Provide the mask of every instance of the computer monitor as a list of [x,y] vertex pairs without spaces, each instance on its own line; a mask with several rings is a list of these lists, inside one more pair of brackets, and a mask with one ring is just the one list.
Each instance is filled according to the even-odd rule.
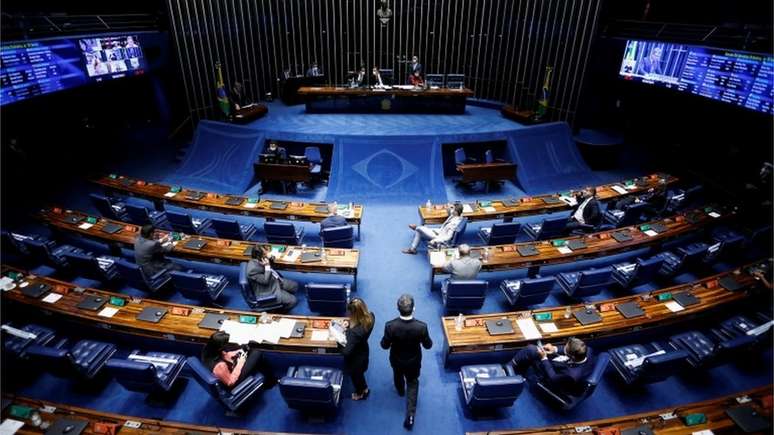
[[272,154],[261,154],[260,153],[259,158],[260,163],[271,164],[277,163],[276,155]]
[[444,85],[444,75],[442,74],[428,74],[426,77],[426,81],[429,86],[432,87],[443,87]]
[[379,71],[382,81],[383,85],[388,86],[392,86],[394,83],[394,73],[392,69],[380,69]]
[[464,74],[447,74],[446,79],[446,84],[447,88],[460,89],[464,87]]

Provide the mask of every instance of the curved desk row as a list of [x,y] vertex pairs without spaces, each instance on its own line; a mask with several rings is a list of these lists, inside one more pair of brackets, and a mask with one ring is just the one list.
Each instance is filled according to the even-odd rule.
[[[467,432],[467,435],[556,435],[586,433],[603,434],[636,433],[671,434],[720,434],[745,433],[745,430],[734,422],[731,415],[748,415],[753,412],[760,417],[751,419],[766,427],[762,431],[769,430],[772,411],[772,391],[774,384],[714,399],[661,409],[649,412],[597,420],[538,428],[480,432]],[[703,424],[699,415],[703,415],[706,420]]]
[[[123,333],[164,340],[203,344],[216,329],[205,327],[203,320],[209,315],[222,315],[220,319],[240,321],[240,316],[247,316],[253,319],[242,318],[241,320],[257,320],[258,314],[253,312],[193,306],[156,300],[133,298],[124,294],[89,288],[83,289],[72,283],[51,278],[31,275],[12,267],[3,266],[3,276],[16,275],[14,288],[3,292],[3,302],[33,308],[39,312],[60,316],[64,320]],[[336,342],[328,339],[327,330],[331,320],[344,320],[343,318],[268,314],[275,321],[285,318],[304,323],[305,327],[302,338],[282,338],[275,344],[265,342],[260,345],[264,348],[272,351],[320,354],[340,354]],[[146,309],[155,313],[162,312],[164,316],[155,323],[137,319],[138,315]],[[102,306],[95,310],[77,307],[89,296],[101,298]],[[25,295],[22,290],[27,287],[34,288],[40,284],[49,286],[44,293],[37,298]],[[312,340],[324,336],[325,340]]]
[[[572,337],[591,339],[610,337],[687,320],[696,316],[746,299],[762,286],[753,273],[767,268],[770,260],[762,260],[749,265],[692,282],[641,294],[637,294],[601,301],[588,305],[581,304],[521,311],[466,316],[462,330],[455,329],[455,317],[443,317],[442,322],[446,344],[446,359],[455,354],[481,353],[514,350],[540,340],[553,343]],[[496,335],[489,335],[487,321],[511,324],[513,332]],[[699,302],[684,307],[675,300],[675,296],[686,292],[692,294]],[[619,306],[624,304],[639,306],[641,312],[638,316],[627,318]],[[597,316],[597,322],[582,324],[580,318],[585,321]]]
[[[475,203],[471,205],[472,211],[462,213],[470,221],[498,220],[502,219],[509,220],[515,217],[542,214],[547,214],[571,209],[572,207],[568,201],[573,196],[574,192],[570,191],[565,193],[548,194],[522,198],[518,200],[514,199],[509,199],[487,201]],[[610,201],[620,199],[626,196],[641,194],[652,188],[674,184],[679,180],[675,177],[667,174],[653,174],[646,176],[620,182],[597,186],[597,198],[601,201]],[[429,209],[423,205],[418,208],[419,216],[422,223],[433,224],[442,224],[448,216],[447,204],[433,206]]]
[[[109,175],[91,180],[108,191],[149,200],[153,202],[157,210],[164,210],[164,204],[168,203],[179,207],[202,210],[226,214],[240,215],[265,218],[270,220],[276,219],[319,222],[329,216],[326,203],[314,203],[292,202],[276,200],[253,200],[245,196],[221,194],[209,192],[202,192],[190,189],[163,184],[143,181],[123,176]],[[364,209],[363,205],[354,205],[349,215],[344,215],[348,222],[358,227],[358,237]]]
[[[210,426],[203,426],[166,420],[162,420],[122,415],[47,401],[17,396],[5,395],[3,399],[4,407],[2,414],[3,420],[10,419],[24,424],[16,433],[24,435],[29,434],[42,434],[55,425],[74,426],[86,425],[82,433],[87,434],[113,433],[126,434],[147,434],[151,433],[168,434],[214,434],[277,435],[304,435],[299,433],[280,433],[239,429],[232,429]],[[33,421],[33,414],[37,414],[41,421],[36,425]],[[115,426],[113,432],[108,431]]]
[[[218,263],[236,264],[250,260],[250,250],[260,247],[271,247],[276,254],[273,264],[279,269],[299,272],[353,275],[355,284],[357,281],[357,271],[359,259],[359,249],[324,248],[325,255],[315,261],[302,262],[302,253],[321,253],[320,247],[305,248],[294,246],[230,240],[204,236],[196,236],[174,233],[180,235],[180,240],[175,241],[170,255],[186,259]],[[109,219],[95,217],[76,211],[53,208],[41,210],[39,217],[53,229],[76,234],[102,242],[114,247],[125,247],[132,248],[140,230],[139,226]],[[196,240],[207,242],[202,247],[194,248],[189,243]],[[170,232],[157,229],[155,235],[160,238]],[[111,233],[105,231],[112,228],[121,227],[118,231]]]
[[[708,208],[685,211],[673,216],[641,224],[593,233],[550,240],[491,246],[473,247],[470,252],[482,260],[482,271],[493,271],[523,268],[530,268],[530,276],[536,275],[540,266],[560,264],[610,255],[651,246],[657,246],[668,240],[731,218],[735,215],[735,211],[725,211],[716,207]],[[436,250],[428,250],[428,258],[431,264],[431,284],[436,274],[445,274],[442,268],[445,263],[456,255],[456,248]]]

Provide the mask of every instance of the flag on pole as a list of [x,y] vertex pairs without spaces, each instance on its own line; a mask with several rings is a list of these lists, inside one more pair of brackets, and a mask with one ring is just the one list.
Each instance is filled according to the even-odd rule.
[[228,96],[226,92],[224,81],[223,81],[221,64],[218,61],[215,66],[216,67],[217,81],[217,89],[216,91],[218,102],[223,113],[227,116],[229,116],[231,111],[231,107]]
[[550,94],[550,81],[553,68],[550,66],[546,66],[546,73],[544,81],[542,88],[542,94],[540,99],[538,103],[536,114],[538,118],[542,118],[545,114],[548,108],[548,102]]

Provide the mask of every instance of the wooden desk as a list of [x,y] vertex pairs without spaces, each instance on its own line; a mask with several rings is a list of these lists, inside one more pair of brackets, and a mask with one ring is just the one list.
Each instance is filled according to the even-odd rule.
[[[578,236],[572,236],[551,240],[479,247],[472,247],[471,252],[482,257],[482,271],[490,271],[529,268],[529,276],[538,274],[540,266],[552,265],[605,256],[650,246],[658,246],[665,241],[728,219],[736,215],[734,211],[727,211],[717,208],[718,217],[711,217],[703,208],[682,212],[674,216],[646,223]],[[456,248],[433,250],[428,249],[428,259],[431,264],[431,285],[436,274],[443,274],[442,265],[456,254]],[[563,254],[553,243],[559,240],[569,242],[573,240],[582,240],[587,247]],[[667,230],[652,236],[640,230],[641,225],[653,226],[657,224],[663,225]],[[521,256],[517,248],[532,246],[538,251],[537,255]],[[625,232],[631,236],[631,241],[619,242],[612,237],[613,233]],[[487,259],[485,252],[490,253]]]
[[526,125],[532,125],[546,122],[546,119],[539,119],[536,117],[537,113],[533,110],[527,109],[520,109],[510,105],[506,105],[501,108],[501,113],[504,117],[520,123]]
[[309,182],[312,178],[309,166],[274,163],[262,163],[257,160],[254,164],[254,169],[257,177],[262,180],[267,181],[305,182]]
[[459,89],[449,89],[445,88],[431,89],[416,88],[402,89],[394,87],[390,89],[383,89],[336,87],[301,87],[298,91],[299,95],[305,98],[307,112],[320,113],[330,112],[403,113],[438,113],[461,114],[465,112],[466,98],[474,96],[473,91],[467,88]]
[[[251,246],[259,246],[263,247],[274,246],[284,249],[284,254],[272,263],[279,269],[299,272],[353,275],[354,288],[357,282],[357,270],[359,259],[359,250],[355,249],[325,248],[326,258],[322,261],[301,263],[300,256],[293,261],[286,260],[287,254],[303,248],[296,246],[250,242],[220,239],[212,237],[183,235],[183,238],[176,243],[169,255],[189,259],[217,263],[236,264],[247,261],[251,258],[244,251]],[[97,222],[90,227],[84,228],[85,220],[74,224],[65,219],[69,216],[89,217],[89,215],[76,211],[66,210],[44,209],[39,215],[42,220],[53,229],[78,234],[108,244],[113,248],[120,247],[133,248],[134,242],[139,233],[140,226],[98,217]],[[186,242],[192,239],[206,240],[207,244],[199,250],[191,249],[184,246]],[[117,224],[125,227],[118,232],[110,234],[101,230],[109,223]],[[155,236],[160,237],[169,234],[168,231],[157,230]],[[320,248],[306,248],[306,252],[317,252]]]
[[[491,206],[494,210],[485,210],[476,203],[473,211],[462,213],[470,221],[501,220],[510,221],[515,217],[543,214],[548,214],[568,210],[572,208],[567,202],[562,201],[560,193],[555,193],[522,198],[518,200],[491,200]],[[670,186],[678,181],[676,177],[666,174],[652,174],[644,177],[608,184],[597,186],[597,197],[599,201],[610,201],[620,199],[626,196],[642,194],[653,188]],[[429,209],[423,206],[417,207],[422,224],[442,224],[448,216],[447,204],[433,206]],[[625,193],[620,193],[612,187],[625,189]],[[568,194],[572,197],[575,192],[569,191]]]
[[[265,218],[271,220],[277,219],[319,222],[328,217],[328,212],[318,212],[316,208],[326,206],[326,204],[316,203],[290,202],[285,209],[271,209],[272,203],[282,201],[261,200],[254,204],[249,202],[247,197],[239,195],[231,195],[206,192],[204,197],[200,200],[188,199],[189,194],[198,192],[192,189],[180,188],[180,192],[172,192],[173,186],[157,183],[147,182],[123,176],[103,176],[92,181],[108,191],[149,200],[153,202],[157,210],[163,211],[165,202],[181,207],[222,213]],[[350,224],[357,225],[359,239],[364,206],[356,204],[351,215],[345,217]],[[239,204],[233,205],[228,204],[229,199],[240,200]]]
[[[536,428],[499,431],[475,432],[467,432],[467,435],[565,435],[581,433],[600,433],[597,431],[615,429],[624,430],[637,428],[648,424],[656,435],[675,435],[682,434],[687,435],[707,430],[713,431],[717,434],[743,433],[726,413],[726,410],[742,406],[750,406],[769,421],[773,411],[764,404],[764,400],[770,401],[774,385],[769,385],[714,399],[666,408],[648,412],[611,418]],[[696,413],[706,414],[707,422],[703,424],[691,426],[686,426],[683,417]],[[672,413],[676,418],[665,420],[660,416]],[[737,398],[751,399],[741,406]]]
[[[209,313],[229,315],[230,320],[238,321],[240,315],[258,316],[256,312],[201,307],[148,299],[136,299],[124,294],[89,288],[81,295],[72,290],[78,286],[72,283],[51,278],[35,276],[6,265],[2,266],[4,276],[11,271],[21,272],[24,276],[18,283],[25,282],[50,284],[56,293],[66,293],[56,303],[47,303],[40,299],[32,299],[22,294],[18,286],[11,290],[2,292],[3,302],[33,308],[38,312],[47,313],[63,317],[61,319],[92,327],[97,327],[123,333],[164,340],[204,344],[215,330],[198,327],[199,323]],[[334,319],[342,320],[345,318],[283,315],[269,314],[276,320],[280,318],[288,318],[306,323],[306,329],[303,338],[281,338],[278,344],[262,343],[261,347],[268,350],[285,352],[325,354],[340,354],[335,341],[312,341],[313,321],[329,322]],[[97,311],[83,310],[76,307],[85,295],[98,295],[106,298],[119,297],[126,301],[126,305],[122,307],[108,304],[104,306],[119,309],[113,317],[100,317]],[[138,321],[136,317],[145,307],[159,307],[168,309],[167,314],[157,323]],[[187,308],[191,311],[188,316],[172,314],[173,307]]]
[[[167,420],[159,420],[141,417],[122,415],[47,401],[5,394],[2,399],[8,400],[14,405],[32,408],[40,415],[42,421],[52,425],[57,419],[63,418],[88,421],[88,425],[82,434],[88,435],[95,434],[95,423],[117,424],[119,435],[134,434],[202,434],[208,434],[219,435],[228,433],[244,435],[305,435],[300,433],[253,431],[242,429],[229,429],[220,427],[195,425]],[[26,423],[17,433],[21,435],[42,434],[46,431],[32,425],[30,419],[20,419],[10,414],[10,406],[2,414],[3,420],[10,418],[19,421]],[[139,423],[139,427],[135,428],[123,426],[127,422]],[[44,406],[54,410],[49,412],[44,411]]]
[[492,163],[487,163],[465,164],[457,165],[457,171],[462,173],[462,183],[470,183],[480,181],[485,181],[488,183],[493,181],[510,180],[514,180],[516,176],[516,164],[509,162],[494,162]]
[[[542,343],[559,343],[571,336],[587,340],[619,335],[687,320],[715,309],[728,307],[732,303],[744,300],[755,290],[762,288],[757,279],[748,272],[749,265],[689,283],[652,291],[646,294],[631,295],[597,302],[593,304],[601,313],[602,322],[584,326],[570,313],[584,308],[584,304],[573,305],[512,312],[465,316],[466,322],[479,324],[465,327],[460,332],[455,329],[455,316],[443,317],[442,321],[446,344],[446,358],[452,355],[459,354],[516,350],[536,341],[526,339],[517,325],[516,320],[524,318],[534,318],[535,314],[549,313],[553,319],[543,322],[535,321],[542,335]],[[699,299],[700,303],[686,307],[683,311],[671,312],[665,304],[671,301],[659,301],[656,296],[663,293],[675,293],[689,290]],[[602,312],[600,308],[604,305],[612,306],[635,300],[645,312],[644,316],[627,319],[614,307],[609,311]],[[494,336],[488,334],[484,320],[510,319],[513,325],[514,333]],[[731,274],[744,287],[732,293],[718,284],[718,279]],[[540,323],[553,323],[558,329],[554,332],[546,333],[539,328]],[[762,260],[751,265],[767,263],[770,260]]]
[[232,121],[236,124],[246,124],[254,120],[258,119],[262,117],[268,113],[268,109],[266,105],[260,104],[252,104],[254,105],[247,106],[235,111],[232,115]]

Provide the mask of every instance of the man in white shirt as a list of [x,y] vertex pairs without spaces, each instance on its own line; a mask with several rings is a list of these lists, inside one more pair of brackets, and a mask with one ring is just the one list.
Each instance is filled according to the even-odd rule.
[[418,226],[410,223],[409,228],[415,232],[410,248],[401,251],[406,254],[416,254],[418,246],[421,240],[426,240],[429,246],[438,246],[450,241],[462,220],[463,205],[459,203],[455,203],[449,210],[449,216],[440,228],[433,228],[426,226]]

